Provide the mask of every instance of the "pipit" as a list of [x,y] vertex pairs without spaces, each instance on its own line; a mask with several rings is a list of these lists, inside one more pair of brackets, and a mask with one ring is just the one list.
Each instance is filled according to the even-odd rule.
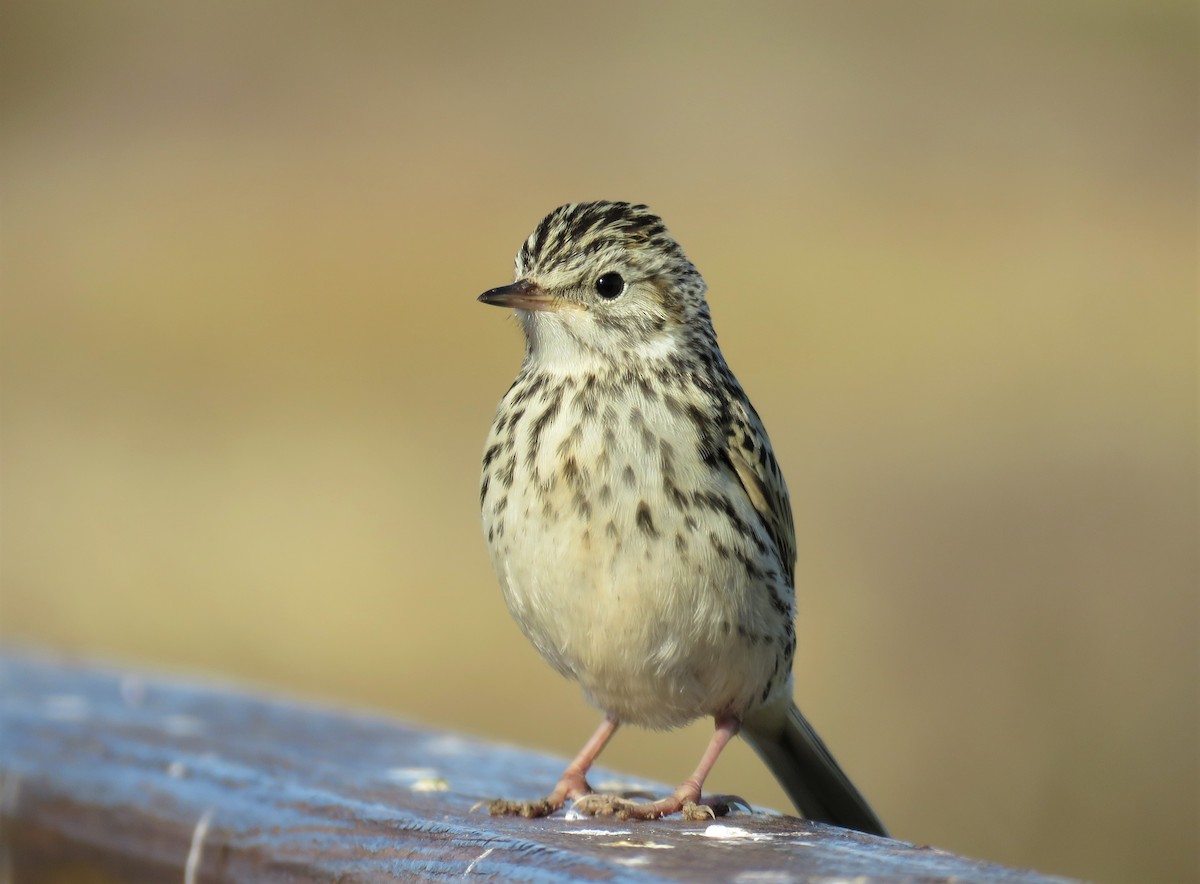
[[[500,403],[485,447],[480,494],[483,527],[493,565],[509,610],[530,641],[556,670],[577,682],[606,718],[546,798],[534,801],[494,801],[490,811],[542,817],[570,801],[583,812],[651,819],[678,812],[694,819],[718,802],[701,798],[702,785],[726,743],[740,732],[764,760],[799,810],[808,818],[881,835],[886,830],[792,701],[795,535],[786,485],[762,422],[721,355],[705,298],[706,284],[661,220],[643,205],[607,201],[565,205],[548,214],[518,250],[515,282],[483,293],[480,302],[515,309],[527,342],[522,368]],[[696,770],[668,798],[640,803],[593,793],[585,774],[621,722],[666,730],[703,716],[712,716],[716,730]]]

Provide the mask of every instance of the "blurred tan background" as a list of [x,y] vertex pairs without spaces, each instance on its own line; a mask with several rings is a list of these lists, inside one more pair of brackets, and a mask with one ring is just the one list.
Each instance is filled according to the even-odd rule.
[[[505,4],[42,2],[0,4],[2,379],[0,638],[167,671],[219,677],[570,754],[599,718],[535,654],[504,611],[477,526],[478,460],[494,407],[521,361],[518,327],[474,296],[510,279],[514,251],[544,213],[565,201],[610,198],[650,202],[706,276],[722,348],[768,424],[793,493],[800,544],[797,698],[897,836],[1023,866],[1107,881],[1189,880],[1197,877],[1196,10],[1190,2],[961,2]],[[710,732],[703,723],[674,735],[623,731],[605,765],[671,783],[690,771]],[[720,764],[710,786],[784,809],[787,800],[740,743]]]

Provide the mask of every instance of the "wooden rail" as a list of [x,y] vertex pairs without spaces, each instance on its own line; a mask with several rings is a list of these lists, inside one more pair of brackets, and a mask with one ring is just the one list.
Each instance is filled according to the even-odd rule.
[[575,880],[792,882],[820,878],[959,880],[994,882],[1033,882],[1059,880],[774,814],[743,813],[701,824],[672,819],[647,823],[558,816],[541,820],[492,818],[472,806],[493,796],[537,795],[558,777],[563,760],[375,717],[326,710],[237,691],[9,652],[0,654],[0,882],[86,881],[364,881],[475,876],[497,880]]

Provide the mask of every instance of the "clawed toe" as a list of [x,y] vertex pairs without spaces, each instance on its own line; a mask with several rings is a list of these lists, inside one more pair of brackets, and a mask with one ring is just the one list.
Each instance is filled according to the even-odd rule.
[[[735,804],[746,804],[743,800],[733,796],[713,796],[697,801],[676,795],[655,801],[636,801],[614,794],[591,793],[579,797],[570,805],[573,810],[584,815],[596,817],[611,817],[621,820],[655,820],[678,813],[686,821],[704,821],[727,815]],[[552,815],[564,806],[564,801],[552,797],[521,801],[497,799],[485,804],[491,816],[518,816],[526,818],[539,818]]]
[[[593,793],[583,774],[584,765],[577,759],[576,763],[567,769],[551,793],[544,798],[534,800],[516,801],[504,799],[497,799],[487,803],[489,814],[493,816],[519,816],[527,818],[537,818],[549,816],[561,809],[569,800],[579,800]],[[593,739],[593,743],[610,732],[616,725],[612,720],[608,720]]]
[[728,811],[728,805],[722,805],[705,803],[701,804],[689,801],[684,803],[680,810],[681,817],[688,821],[699,822],[714,819],[718,816],[724,816]]
[[503,799],[494,800],[487,804],[489,814],[493,816],[519,816],[527,818],[537,818],[549,816],[562,807],[561,802],[556,805],[547,798],[529,801],[515,801]]
[[591,816],[610,816],[620,820],[654,820],[679,813],[683,819],[690,821],[703,821],[726,815],[730,809],[730,804],[722,800],[706,800],[699,802],[677,796],[673,796],[655,801],[633,801],[617,795],[593,794],[581,798],[571,806],[576,812]]
[[636,803],[617,795],[609,794],[593,793],[579,798],[572,805],[572,809],[582,814],[590,816],[615,816],[619,817],[624,809]]
[[711,811],[711,816],[720,817],[725,816],[737,810],[753,814],[753,807],[747,800],[737,795],[727,794],[719,795],[708,795],[698,802],[701,807]]

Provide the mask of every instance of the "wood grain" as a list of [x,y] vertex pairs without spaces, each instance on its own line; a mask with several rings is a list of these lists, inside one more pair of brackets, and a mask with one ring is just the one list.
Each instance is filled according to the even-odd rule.
[[318,708],[222,686],[203,685],[30,654],[0,653],[0,881],[31,882],[70,881],[380,881],[401,878],[479,877],[500,880],[574,880],[791,882],[825,878],[950,880],[1030,882],[1060,880],[765,812],[741,813],[710,822],[661,821],[630,823],[559,816],[541,820],[492,818],[472,806],[493,796],[538,796],[556,780],[563,760],[378,717]]

